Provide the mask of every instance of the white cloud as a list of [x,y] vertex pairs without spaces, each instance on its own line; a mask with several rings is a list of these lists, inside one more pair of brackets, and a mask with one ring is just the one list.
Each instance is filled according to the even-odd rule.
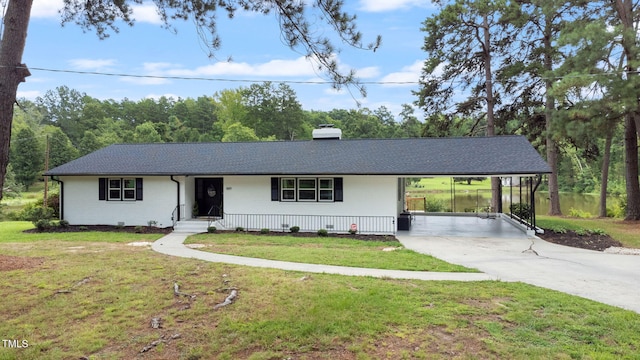
[[33,18],[52,18],[58,16],[58,11],[64,7],[63,0],[33,0],[32,10],[30,16]]
[[374,78],[380,75],[380,71],[378,67],[372,67],[365,67],[357,70],[356,75],[359,78]]
[[137,22],[149,23],[154,24],[162,24],[162,20],[157,11],[157,7],[152,3],[146,2],[139,5],[132,5],[133,17]]
[[[59,17],[58,11],[64,8],[64,0],[34,0],[31,13],[31,17],[36,18],[54,18]],[[143,2],[145,3],[130,5],[133,13],[133,18],[138,22],[156,24],[162,24],[162,20],[158,14],[156,5],[151,2]]]
[[404,67],[398,72],[391,73],[383,77],[381,81],[388,84],[383,85],[389,87],[410,86],[415,86],[418,81],[420,77],[423,64],[423,61],[417,60],[412,64]]
[[104,71],[112,67],[116,64],[116,59],[73,59],[69,60],[69,64],[75,68],[83,70]]
[[370,12],[382,12],[413,8],[411,7],[430,8],[434,6],[430,0],[360,0],[360,10]]
[[303,56],[293,60],[272,60],[265,63],[252,64],[244,62],[219,62],[209,65],[198,67],[194,69],[178,69],[168,70],[166,73],[171,76],[187,76],[191,77],[206,76],[303,76],[315,75],[312,64]]
[[138,85],[161,85],[170,83],[170,79],[162,78],[168,75],[168,73],[172,68],[179,67],[179,65],[166,62],[148,62],[143,64],[143,67],[139,77],[120,77],[120,81]]

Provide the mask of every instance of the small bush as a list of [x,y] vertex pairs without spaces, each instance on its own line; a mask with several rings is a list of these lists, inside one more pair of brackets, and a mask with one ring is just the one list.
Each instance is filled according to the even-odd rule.
[[447,209],[446,208],[444,204],[444,201],[440,199],[431,198],[427,198],[426,201],[425,206],[425,212],[443,212]]
[[66,220],[60,220],[59,222],[59,226],[62,228],[68,228],[69,226],[69,222]]
[[40,219],[38,220],[33,222],[36,227],[38,231],[43,232],[51,229],[54,227],[52,223],[49,219]]
[[136,233],[143,233],[144,231],[144,230],[143,226],[135,226],[134,231]]
[[327,237],[328,235],[328,231],[325,229],[321,229],[317,231],[317,235],[321,237]]
[[349,232],[349,234],[354,235],[357,233],[357,230],[353,229],[351,229],[347,232]]
[[569,216],[579,218],[589,218],[593,217],[591,213],[579,209],[571,208],[569,211]]
[[211,226],[207,228],[207,232],[210,233],[215,233],[217,229],[215,226]]
[[270,229],[266,228],[262,228],[260,231],[261,234],[268,234],[270,231]]
[[522,219],[527,219],[530,217],[531,213],[531,209],[529,204],[523,203],[514,203],[510,205],[510,210],[512,214]]
[[243,232],[246,230],[242,227],[236,227],[235,230],[237,232]]
[[298,226],[293,226],[290,228],[290,232],[294,233],[298,233],[300,229],[300,227]]
[[89,230],[87,226],[79,226],[78,229],[82,231],[87,231]]

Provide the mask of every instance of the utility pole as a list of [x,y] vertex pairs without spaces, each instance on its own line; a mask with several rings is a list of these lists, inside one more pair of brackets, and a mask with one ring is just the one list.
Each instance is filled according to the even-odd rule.
[[[45,174],[44,178],[44,193],[43,206],[45,210],[48,206],[48,178]],[[45,157],[45,173],[48,171],[49,163],[49,135],[46,136]]]

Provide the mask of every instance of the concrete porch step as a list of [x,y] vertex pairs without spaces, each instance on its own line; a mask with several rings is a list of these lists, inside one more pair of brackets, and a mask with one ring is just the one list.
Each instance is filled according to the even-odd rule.
[[174,232],[185,233],[206,233],[208,226],[208,221],[204,220],[182,220],[178,221],[174,227]]

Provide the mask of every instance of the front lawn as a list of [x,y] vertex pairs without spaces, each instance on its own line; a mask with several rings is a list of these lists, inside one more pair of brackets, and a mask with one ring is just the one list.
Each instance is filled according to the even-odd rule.
[[[76,238],[87,233],[21,234],[18,224],[0,223],[0,257],[21,260],[22,267],[0,272],[0,333],[9,343],[22,345],[0,347],[0,359],[140,359],[357,359],[488,358],[503,359],[636,358],[640,345],[640,314],[577,297],[520,283],[486,282],[437,282],[340,276],[254,268],[172,257],[153,252],[149,247],[130,246],[119,234],[102,233],[99,241]],[[235,302],[215,311],[214,306],[222,302],[233,288],[239,293]],[[132,242],[140,240],[139,234],[127,234]],[[187,296],[174,294],[174,284]],[[345,251],[357,251],[347,246]]]
[[450,272],[478,272],[475,270],[448,263],[430,256],[417,253],[411,250],[404,249],[398,241],[376,241],[354,240],[346,238],[326,237],[263,236],[244,233],[215,233],[213,234],[201,234],[189,237],[185,243],[206,245],[201,250],[225,254],[294,262],[372,268],[402,270]]

